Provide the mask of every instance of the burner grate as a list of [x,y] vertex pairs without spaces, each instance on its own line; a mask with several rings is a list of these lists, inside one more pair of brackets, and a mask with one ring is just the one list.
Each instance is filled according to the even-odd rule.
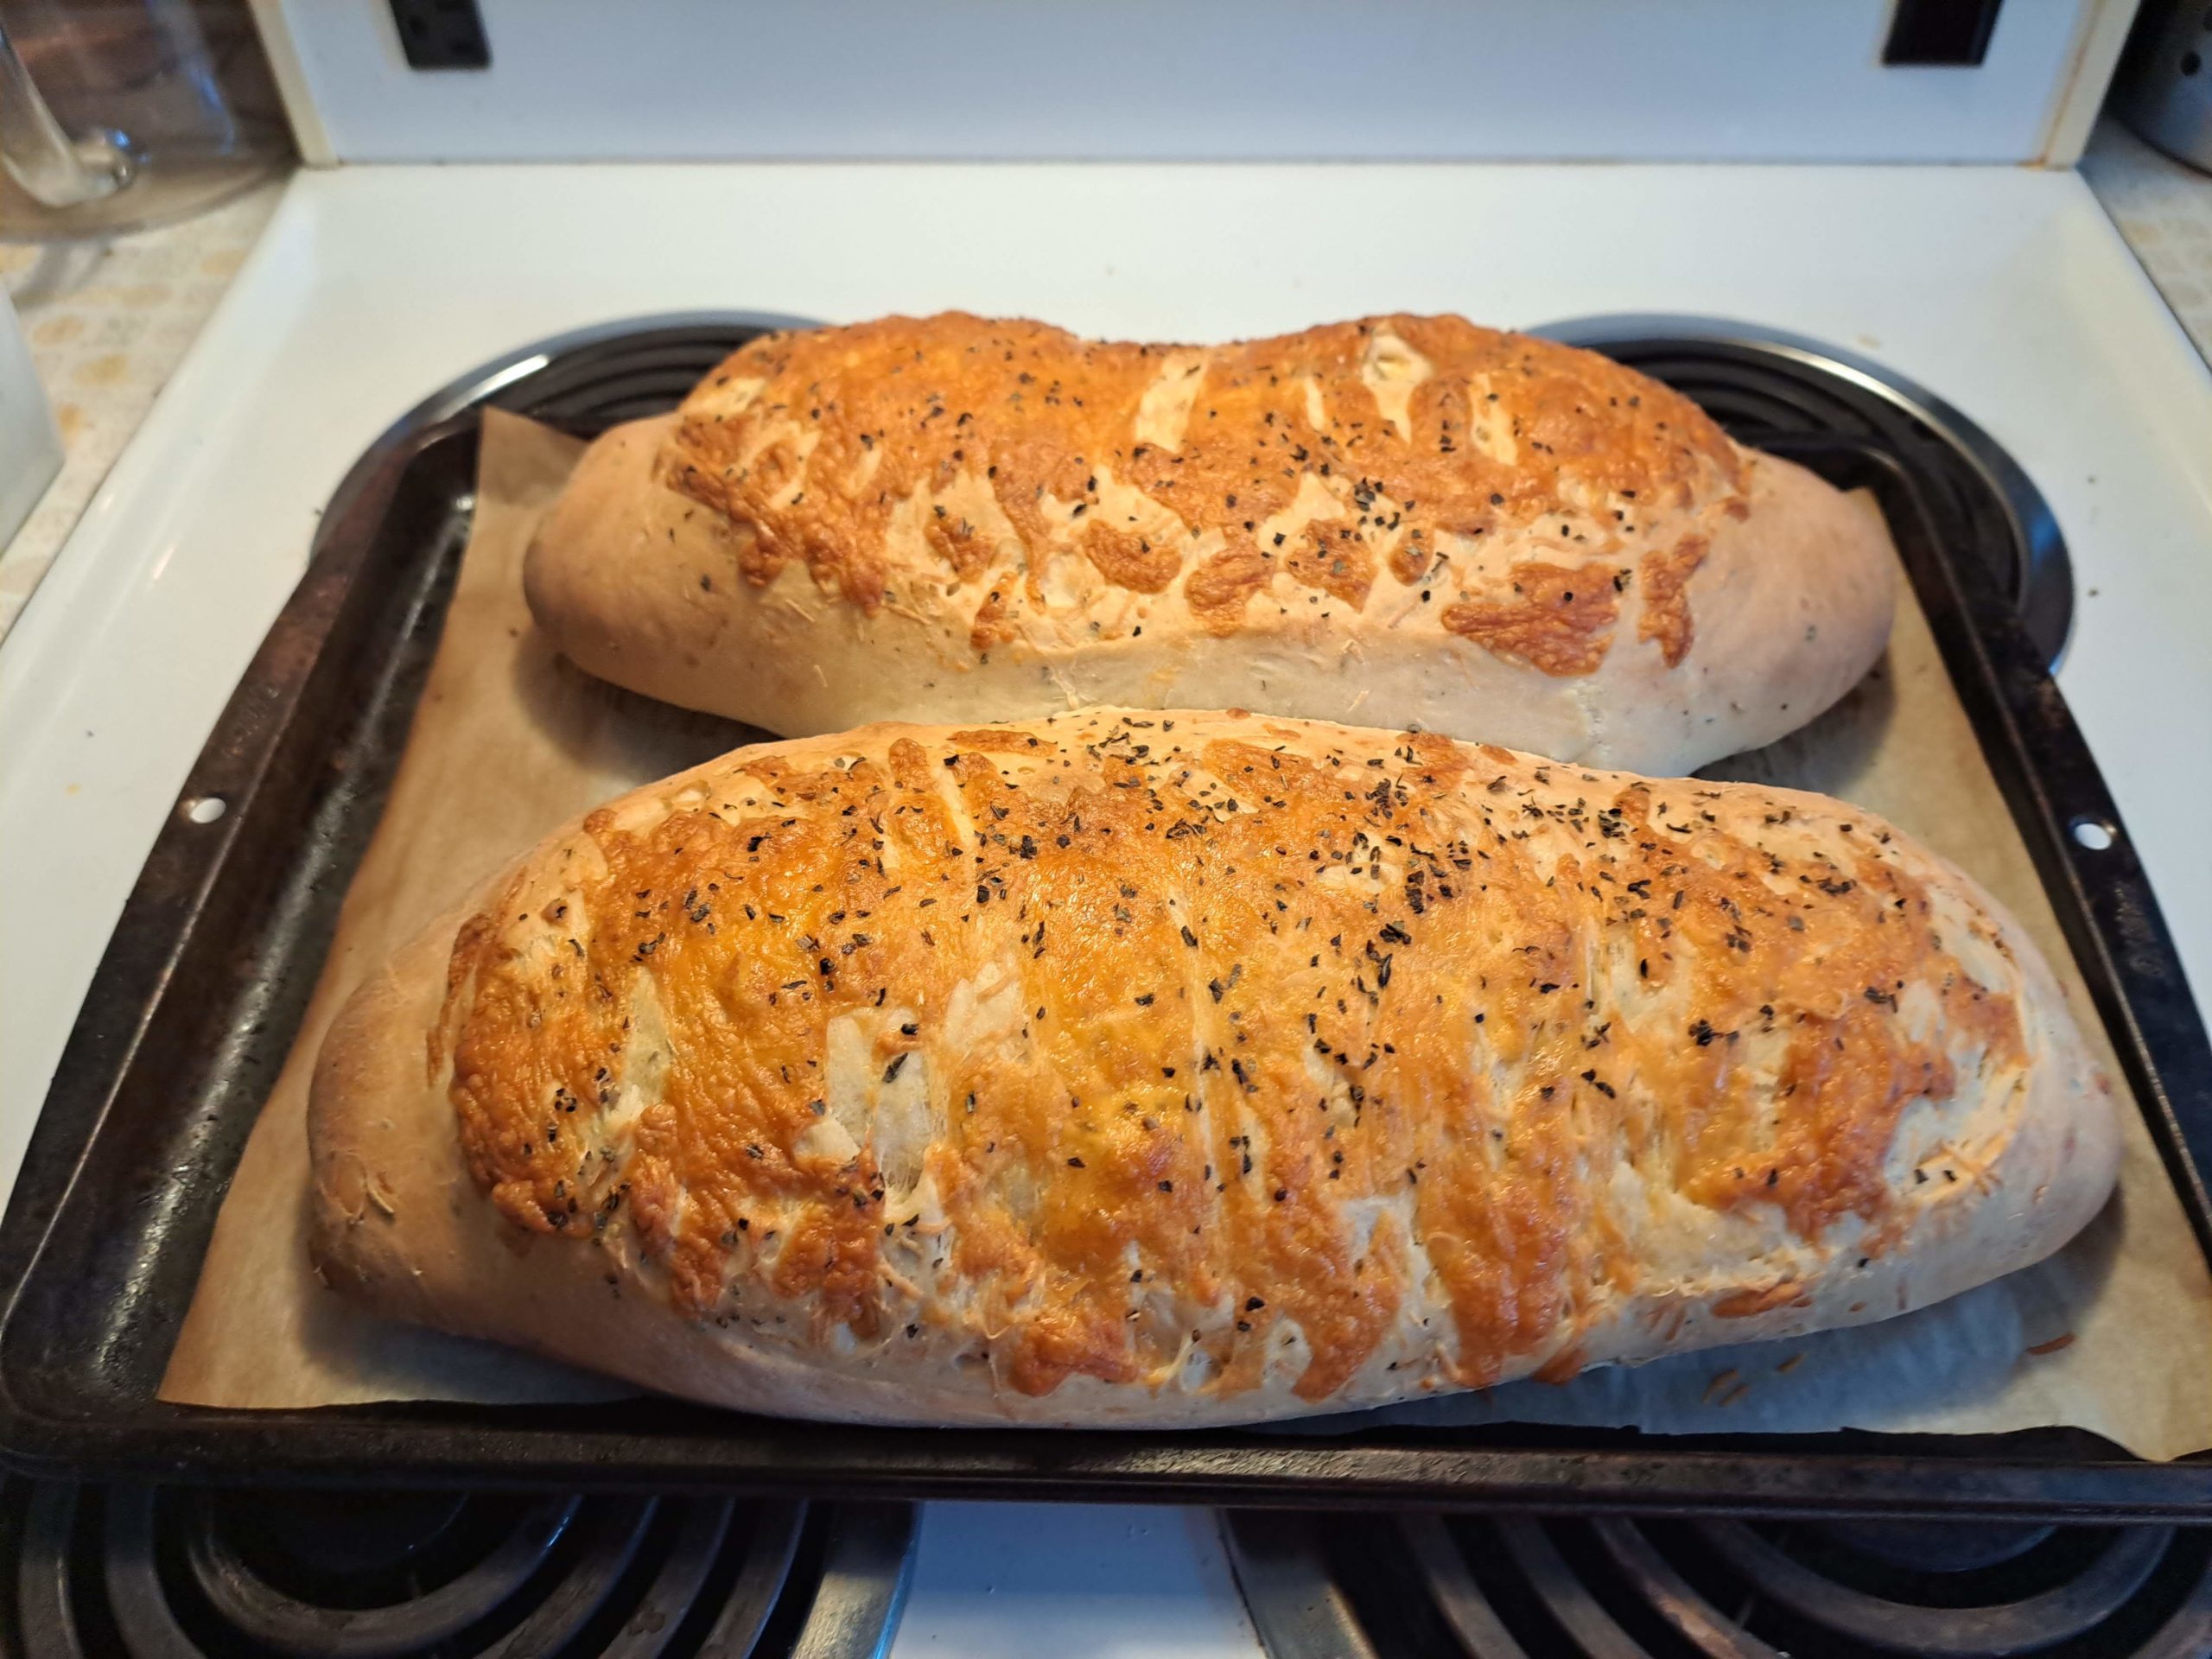
[[359,1659],[462,1659],[462,1656],[550,1656],[559,1659],[858,1659],[886,1650],[902,1605],[912,1554],[913,1514],[907,1505],[823,1505],[726,1498],[190,1491],[9,1482],[0,1490],[0,1651],[25,1659],[276,1659],[277,1656],[332,1655]]
[[1225,1541],[1249,1609],[1271,1659],[1385,1659],[1400,1654],[1491,1659],[1683,1659],[1700,1655],[1753,1659],[1871,1659],[1896,1654],[1979,1659],[2033,1654],[2062,1659],[2197,1659],[2212,1651],[2212,1530],[2158,1527],[2111,1529],[1931,1523],[1666,1522],[1611,1516],[1575,1521],[1407,1516],[1390,1526],[1281,1512],[1226,1512]]

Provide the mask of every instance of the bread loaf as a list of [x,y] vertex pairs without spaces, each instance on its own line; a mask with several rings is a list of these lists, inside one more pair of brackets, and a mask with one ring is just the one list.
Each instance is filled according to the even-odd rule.
[[887,717],[963,721],[1029,717],[1086,705],[1224,707],[1442,732],[1592,764],[1672,773],[1776,739],[1834,702],[1880,654],[1893,611],[1896,559],[1878,515],[1795,465],[1738,447],[1687,398],[1594,354],[1445,317],[1382,317],[1218,348],[1093,344],[1045,326],[951,315],[763,338],[737,352],[671,416],[619,428],[593,446],[530,553],[525,587],[541,626],[582,668],[637,691],[798,737]]
[[700,1401],[816,1418],[944,1424],[1179,1425],[1275,1419],[1885,1318],[1955,1294],[2053,1251],[2105,1201],[2119,1156],[2114,1109],[2036,950],[1969,879],[1863,812],[1805,793],[1605,773],[1439,738],[1235,715],[1101,710],[977,730],[893,725],[745,750],[615,801],[550,838],[358,990],[322,1051],[309,1111],[317,1262],[326,1281],[393,1314],[521,1345]]

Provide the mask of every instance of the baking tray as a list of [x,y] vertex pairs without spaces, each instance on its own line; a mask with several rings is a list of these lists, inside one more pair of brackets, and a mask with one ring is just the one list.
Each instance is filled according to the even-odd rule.
[[[413,1403],[256,1412],[172,1406],[156,1395],[232,1171],[303,1012],[353,868],[365,847],[406,736],[470,524],[480,409],[494,404],[581,432],[671,406],[734,345],[780,320],[717,315],[600,329],[505,359],[431,399],[362,458],[327,512],[308,568],[219,721],[139,877],[72,1034],[0,1230],[0,1457],[28,1471],[213,1482],[739,1489],[841,1494],[1578,1510],[2196,1519],[2212,1512],[2212,1457],[2145,1464],[2077,1429],[1969,1437],[1836,1434],[1688,1438],[1517,1425],[1286,1438],[1246,1431],[1122,1433],[872,1428],[765,1420],[657,1398],[559,1408]],[[1825,349],[1721,329],[1566,329],[1695,396],[1738,435],[1878,498],[1956,687],[2035,861],[2198,1238],[2212,1254],[2203,1170],[2212,1167],[2212,1050],[2132,843],[2048,671],[2066,630],[2064,551],[2024,477],[1933,398]]]

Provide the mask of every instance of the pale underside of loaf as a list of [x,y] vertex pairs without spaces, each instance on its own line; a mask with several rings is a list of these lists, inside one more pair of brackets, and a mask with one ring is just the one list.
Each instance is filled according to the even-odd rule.
[[742,751],[625,798],[549,840],[361,988],[325,1046],[310,1111],[318,1264],[327,1281],[393,1314],[511,1343],[706,1402],[804,1417],[902,1422],[1173,1426],[1275,1419],[1885,1318],[1953,1294],[2054,1250],[2103,1203],[2117,1169],[2113,1106],[2034,948],[1968,879],[1860,812],[1793,791],[1633,779],[1419,736],[1245,716],[1109,710],[982,730],[891,726]]
[[1796,466],[1736,446],[1688,399],[1593,354],[1442,318],[1385,317],[1225,347],[1100,346],[1051,328],[953,315],[772,338],[739,352],[675,416],[619,429],[595,443],[531,552],[526,586],[539,623],[582,667],[639,691],[797,737],[883,718],[1019,719],[1090,705],[1224,707],[1440,732],[1589,763],[1669,774],[1785,734],[1837,699],[1880,654],[1894,606],[1896,558],[1878,514]]

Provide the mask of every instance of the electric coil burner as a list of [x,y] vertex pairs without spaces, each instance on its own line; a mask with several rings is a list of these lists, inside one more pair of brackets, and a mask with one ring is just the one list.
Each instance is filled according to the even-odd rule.
[[907,1585],[914,1512],[902,1504],[829,1505],[692,1497],[193,1491],[10,1482],[0,1493],[0,1651],[25,1659],[128,1655],[130,1659],[269,1659],[271,1656],[343,1655],[359,1659],[461,1659],[461,1656],[582,1658],[869,1659],[887,1650]]
[[1684,1659],[1699,1655],[1747,1659],[1874,1659],[1874,1656],[2097,1656],[2099,1659],[2197,1659],[2212,1651],[2212,1530],[2152,1527],[2110,1529],[2009,1525],[1684,1521],[1405,1518],[1386,1524],[1290,1514],[1239,1512],[1224,1517],[1225,1539],[1248,1608],[1270,1659]]
[[[893,1653],[914,1553],[914,1511],[904,1505],[824,1505],[715,1498],[208,1491],[12,1483],[0,1492],[0,1649],[24,1659],[273,1659],[274,1656],[340,1655],[399,1659],[874,1659]],[[2194,1659],[2212,1652],[2212,1530],[1960,1524],[1496,1519],[1410,1516],[1383,1522],[1262,1510],[1223,1514],[1224,1538],[1248,1612],[1269,1659],[1690,1659],[1690,1656],[1862,1659],[1887,1655]]]

